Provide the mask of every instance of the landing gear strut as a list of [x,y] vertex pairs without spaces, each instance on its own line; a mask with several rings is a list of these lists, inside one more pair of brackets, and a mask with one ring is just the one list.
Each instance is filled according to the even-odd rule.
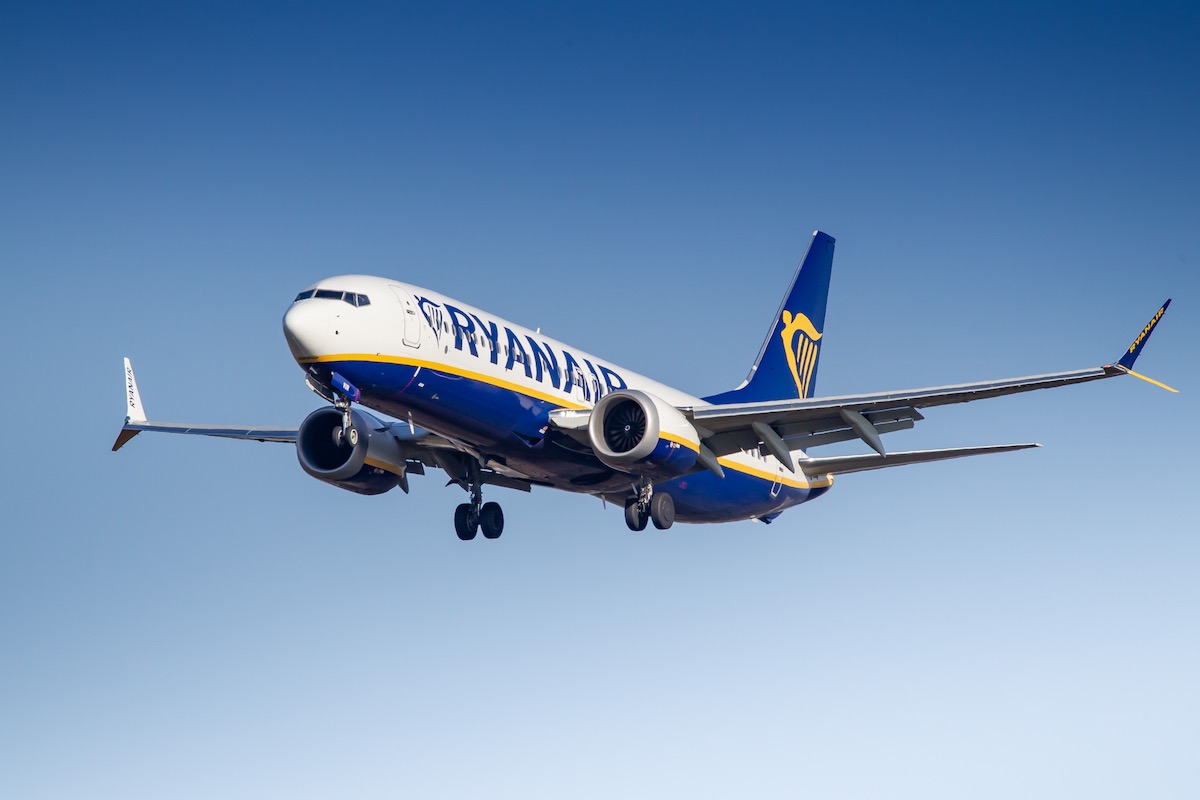
[[353,427],[351,415],[352,405],[350,399],[340,395],[334,406],[343,414],[342,428],[333,430],[333,436],[335,443],[338,447],[348,446],[353,447],[357,446],[359,437],[358,431]]
[[655,527],[660,530],[665,530],[671,527],[675,518],[675,509],[672,497],[666,492],[654,492],[652,483],[644,477],[639,484],[637,496],[627,499],[625,506],[625,521],[631,531],[641,531],[645,529],[648,521],[652,521]]
[[461,504],[455,510],[454,520],[456,533],[459,539],[465,541],[474,539],[478,531],[482,530],[484,537],[488,539],[495,539],[501,536],[504,526],[504,517],[502,509],[498,503],[493,502],[483,503],[481,478],[478,461],[471,461],[468,467],[467,488],[471,498],[470,502]]

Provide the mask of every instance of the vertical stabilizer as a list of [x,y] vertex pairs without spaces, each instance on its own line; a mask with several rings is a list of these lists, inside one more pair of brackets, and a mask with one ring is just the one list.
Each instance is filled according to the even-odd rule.
[[714,404],[722,404],[811,397],[815,394],[816,377],[823,334],[835,239],[820,231],[816,231],[780,307],[772,321],[768,334],[744,383],[737,389],[703,399]]

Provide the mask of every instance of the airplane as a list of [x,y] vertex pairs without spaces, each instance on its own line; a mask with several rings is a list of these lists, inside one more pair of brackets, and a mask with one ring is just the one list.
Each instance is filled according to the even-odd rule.
[[[296,429],[149,422],[129,358],[125,358],[127,416],[112,451],[144,430],[294,444],[301,469],[318,480],[368,496],[409,487],[409,477],[438,467],[469,496],[453,513],[459,539],[498,538],[505,528],[501,505],[482,501],[484,485],[527,491],[539,486],[591,495],[623,507],[629,530],[669,529],[674,522],[709,523],[749,520],[771,523],[787,509],[824,495],[839,474],[1040,447],[1031,443],[888,452],[881,436],[915,426],[927,408],[1128,375],[1176,391],[1132,369],[1171,301],[1166,301],[1114,364],[1058,373],[918,389],[815,397],[835,239],[815,231],[745,381],[732,390],[701,398],[665,385],[549,337],[428,289],[381,277],[346,275],[319,280],[299,293],[283,316],[283,334],[309,388],[329,404],[311,413]],[[872,453],[811,457],[808,449],[859,439]]]

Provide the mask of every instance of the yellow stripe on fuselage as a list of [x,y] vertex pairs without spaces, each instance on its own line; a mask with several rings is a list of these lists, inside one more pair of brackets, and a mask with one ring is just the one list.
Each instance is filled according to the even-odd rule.
[[307,364],[346,361],[363,361],[373,363],[387,363],[428,369],[474,380],[556,404],[562,407],[580,410],[588,408],[586,405],[532,388],[495,377],[491,375],[440,362],[378,354],[338,354],[300,359],[299,363]]
[[[589,406],[486,374],[443,363],[390,355],[361,353],[317,356],[297,360],[302,364],[325,363],[345,361],[360,361],[372,363],[384,363],[425,368],[466,378],[573,409],[587,409]],[[802,481],[734,461],[727,457],[719,457],[718,462],[726,468],[774,483],[779,482],[789,487],[802,489],[826,487],[832,485],[832,475],[816,482]],[[660,438],[674,442],[698,453],[698,448],[686,440],[671,433],[660,433]],[[386,469],[384,465],[371,465]]]
[[763,479],[772,483],[779,482],[790,487],[806,489],[811,488],[821,488],[831,486],[833,482],[833,475],[827,475],[817,481],[808,481],[785,475],[769,472],[763,469],[732,461],[727,457],[719,457],[718,462],[723,466],[731,468],[739,472]]

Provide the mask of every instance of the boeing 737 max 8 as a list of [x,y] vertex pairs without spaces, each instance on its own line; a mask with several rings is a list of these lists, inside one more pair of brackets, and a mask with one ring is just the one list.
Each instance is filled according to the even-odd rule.
[[[1037,447],[1030,443],[888,453],[881,435],[913,426],[925,408],[1138,373],[1131,368],[1171,301],[1166,301],[1115,364],[1059,373],[941,387],[833,397],[814,397],[835,239],[818,231],[813,236],[746,380],[735,390],[704,398],[692,396],[479,309],[417,286],[377,277],[350,275],[324,279],[300,292],[282,319],[286,340],[311,389],[328,402],[292,430],[148,421],[129,360],[125,358],[127,415],[113,451],[143,430],[294,443],[300,465],[309,475],[340,488],[371,495],[409,486],[409,476],[437,467],[470,495],[453,516],[459,538],[500,537],[505,523],[500,505],[481,499],[485,484],[527,491],[535,485],[594,495],[623,506],[630,529],[668,528],[675,522],[772,521],[788,508],[823,495],[842,473]],[[873,452],[851,456],[809,457],[811,447],[859,439]]]

